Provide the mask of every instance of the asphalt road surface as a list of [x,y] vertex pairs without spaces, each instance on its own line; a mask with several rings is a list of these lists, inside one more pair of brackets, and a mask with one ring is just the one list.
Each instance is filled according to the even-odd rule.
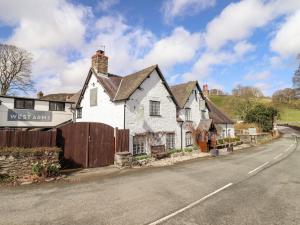
[[225,224],[232,225],[258,225],[262,224],[271,225],[300,225],[300,149],[291,134],[298,132],[284,127],[285,136],[271,143],[232,154],[211,159],[199,159],[162,168],[150,168],[134,170],[124,170],[119,173],[109,177],[95,178],[90,181],[82,183],[57,183],[42,185],[25,186],[14,188],[0,188],[0,224],[6,225],[15,224],[110,224],[130,225],[141,224],[171,224],[186,225],[202,224],[221,225]]

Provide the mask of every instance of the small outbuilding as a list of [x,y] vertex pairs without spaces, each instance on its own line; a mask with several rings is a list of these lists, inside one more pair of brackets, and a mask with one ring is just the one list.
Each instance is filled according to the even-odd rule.
[[223,112],[212,102],[207,98],[206,97],[206,102],[209,109],[209,115],[213,122],[217,131],[217,137],[220,138],[235,137],[234,121],[231,119]]

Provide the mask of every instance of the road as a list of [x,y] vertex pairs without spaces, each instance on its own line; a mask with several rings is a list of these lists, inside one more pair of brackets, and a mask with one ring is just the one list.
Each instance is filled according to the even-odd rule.
[[242,151],[226,156],[209,159],[199,159],[162,168],[150,168],[134,170],[126,170],[110,177],[98,178],[88,182],[80,183],[58,183],[43,185],[25,186],[14,188],[1,188],[0,193],[0,224],[100,224],[118,224],[122,225],[149,224],[185,224],[189,225],[200,224],[226,224],[231,225],[240,224],[254,225],[266,224],[287,225],[300,224],[300,149],[291,136],[295,131],[288,128],[283,128],[285,135],[281,138],[265,145]]

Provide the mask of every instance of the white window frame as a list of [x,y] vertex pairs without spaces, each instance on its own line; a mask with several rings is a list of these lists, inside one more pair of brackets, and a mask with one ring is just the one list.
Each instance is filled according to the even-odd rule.
[[192,121],[191,108],[185,108],[185,121]]
[[167,133],[166,136],[166,149],[174,149],[175,147],[175,133]]
[[149,105],[149,112],[150,116],[160,116],[160,101],[158,101],[150,100]]
[[186,147],[192,146],[192,132],[189,131],[185,133],[185,141]]
[[134,136],[133,139],[133,155],[137,155],[146,153],[146,140],[145,136]]

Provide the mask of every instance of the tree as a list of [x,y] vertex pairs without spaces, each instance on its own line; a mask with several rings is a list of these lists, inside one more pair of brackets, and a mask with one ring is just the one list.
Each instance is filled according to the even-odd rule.
[[274,104],[291,104],[293,100],[297,99],[296,98],[296,94],[295,89],[290,88],[286,88],[286,89],[276,91],[272,96],[272,100]]
[[225,92],[223,90],[217,89],[212,89],[208,92],[210,92],[210,95],[225,95]]
[[[293,85],[295,89],[296,93],[296,97],[299,98],[300,98],[300,63],[299,63],[299,67],[298,68],[295,72],[293,78]],[[300,62],[300,53],[297,58],[298,58],[298,59]]]
[[31,71],[32,57],[30,53],[25,50],[12,45],[0,44],[0,95],[6,95],[14,90],[22,91],[26,93],[28,91],[33,90],[33,82],[31,79]]
[[263,93],[262,92],[259,88],[255,87],[247,86],[237,85],[232,91],[232,95],[236,96],[236,97],[253,98],[263,97]]
[[263,131],[263,132],[267,132],[272,131],[276,116],[277,117],[279,117],[279,110],[276,108],[272,106],[268,106],[261,104],[256,104],[255,106],[248,111],[245,117],[245,122],[248,123],[256,123],[260,125]]

